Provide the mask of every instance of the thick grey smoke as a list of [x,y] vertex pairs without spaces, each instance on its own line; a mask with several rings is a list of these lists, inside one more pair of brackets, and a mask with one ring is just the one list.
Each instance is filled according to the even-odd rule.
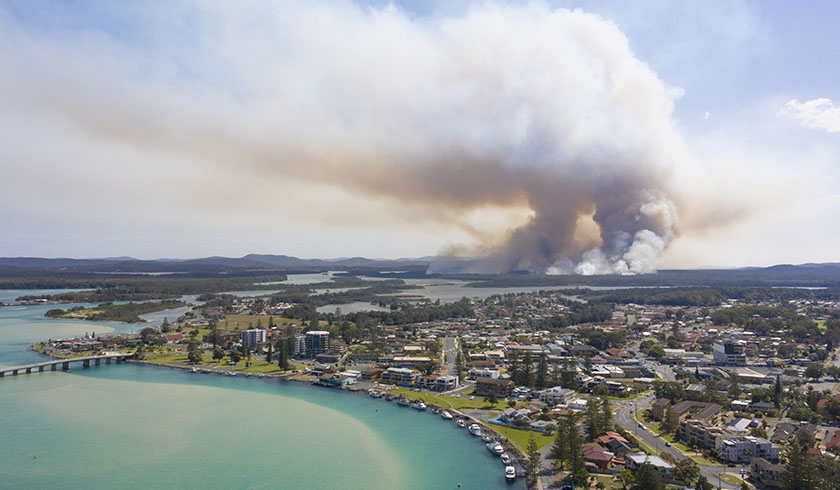
[[[471,269],[478,272],[529,271],[559,273],[646,273],[656,268],[660,255],[677,233],[677,210],[668,188],[670,170],[682,159],[681,141],[671,122],[672,104],[680,91],[669,88],[631,52],[626,38],[612,23],[582,11],[552,10],[540,4],[518,7],[489,4],[455,18],[413,19],[391,7],[380,10],[339,3],[289,1],[266,10],[242,8],[228,2],[201,6],[207,24],[185,33],[184,40],[198,40],[179,51],[160,53],[140,67],[123,62],[120,49],[107,49],[99,56],[84,44],[47,60],[43,51],[25,53],[27,59],[5,60],[30,65],[30,71],[49,79],[63,79],[62,91],[40,86],[29,96],[76,123],[88,134],[122,144],[127,143],[204,161],[208,172],[235,172],[337,186],[361,195],[389,200],[423,213],[447,225],[469,229],[461,216],[486,207],[531,209],[532,218],[500,237],[465,250],[485,254]],[[589,219],[598,225],[598,236],[581,238],[580,223]],[[22,84],[13,84],[19,98]]]

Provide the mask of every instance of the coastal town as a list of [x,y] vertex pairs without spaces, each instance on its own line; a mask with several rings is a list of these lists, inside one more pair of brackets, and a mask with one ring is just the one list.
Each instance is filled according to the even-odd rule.
[[[840,344],[840,302],[829,299],[756,300],[733,297],[709,306],[622,302],[588,302],[559,291],[540,291],[453,302],[444,318],[402,323],[384,315],[323,313],[267,297],[209,295],[178,317],[133,333],[48,340],[32,348],[56,358],[131,353],[134,362],[229,376],[272,377],[363,394],[409,408],[427,411],[478,437],[500,460],[507,479],[523,478],[534,488],[785,488],[789,478],[830,478],[839,467],[834,453],[840,453],[840,372],[836,349]],[[439,308],[441,304],[426,301],[402,308]]]

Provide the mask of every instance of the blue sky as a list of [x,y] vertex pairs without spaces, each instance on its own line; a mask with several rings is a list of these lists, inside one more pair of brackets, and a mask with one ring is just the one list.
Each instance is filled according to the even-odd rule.
[[[11,69],[0,80],[5,115],[0,118],[0,172],[9,177],[0,200],[0,255],[182,257],[257,252],[326,257],[357,255],[389,257],[430,255],[442,250],[502,243],[505,230],[521,225],[535,212],[532,191],[526,184],[496,201],[439,194],[436,185],[404,198],[356,175],[370,167],[361,165],[340,178],[323,176],[341,157],[314,153],[307,137],[317,131],[324,148],[342,148],[359,157],[400,158],[441,136],[422,120],[437,101],[432,92],[417,98],[423,108],[370,92],[368,103],[356,105],[346,99],[372,87],[424,90],[423,77],[441,85],[441,63],[456,56],[445,47],[452,30],[471,40],[478,10],[498,8],[523,14],[550,43],[556,41],[540,17],[559,9],[579,9],[594,16],[572,17],[589,26],[573,43],[605,50],[645,66],[639,73],[657,78],[663,86],[653,99],[673,106],[640,132],[609,151],[664,136],[656,157],[676,160],[667,165],[644,166],[638,173],[662,172],[662,188],[679,210],[679,224],[655,232],[665,238],[660,267],[729,266],[840,260],[833,245],[840,241],[840,93],[840,49],[835,26],[840,10],[838,2],[680,2],[676,1],[503,3],[437,1],[371,2],[183,2],[6,1],[0,9],[0,62]],[[417,57],[403,69],[415,79],[367,80],[366,51],[392,57],[381,46],[393,38],[393,51]],[[400,105],[399,122],[421,135],[400,141],[378,139],[393,129],[395,104]],[[308,170],[263,162],[266,154],[308,156]],[[545,97],[574,103],[588,87],[584,83]],[[461,129],[483,118],[476,112],[448,131],[466,140],[478,133]],[[491,42],[494,34],[475,28],[475,40]],[[622,117],[622,108],[607,107],[602,118]],[[536,47],[510,41],[525,56]],[[307,38],[304,22],[322,21]],[[591,141],[594,146],[612,145],[602,134]],[[626,37],[629,56],[611,32]],[[500,74],[523,68],[515,64],[499,67]],[[521,98],[507,101],[507,107],[524,107]],[[545,127],[556,127],[546,114]],[[366,146],[352,147],[361,138]]]

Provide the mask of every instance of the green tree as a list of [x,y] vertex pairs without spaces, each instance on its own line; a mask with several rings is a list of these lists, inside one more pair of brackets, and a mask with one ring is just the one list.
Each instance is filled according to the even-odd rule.
[[629,488],[632,490],[664,490],[665,486],[653,466],[647,463],[644,463],[636,470],[634,484]]
[[674,465],[673,473],[675,478],[689,484],[694,483],[700,475],[700,470],[696,462],[690,458],[685,458]]
[[607,397],[603,397],[601,404],[601,420],[602,428],[604,432],[613,430],[613,415],[610,401]]
[[230,361],[234,364],[238,364],[242,358],[241,352],[237,349],[231,349],[230,353],[229,351],[229,355]]
[[780,409],[783,397],[783,388],[781,379],[780,375],[777,375],[776,382],[774,386],[773,402],[776,409]]
[[225,353],[223,349],[216,347],[218,348],[214,348],[212,356],[214,360],[219,361],[220,361],[225,357]]
[[289,354],[287,344],[287,339],[283,338],[278,343],[277,356],[278,362],[278,366],[281,370],[286,371],[289,369]]
[[197,347],[188,349],[188,362],[191,364],[198,364],[202,362],[202,351]]
[[563,430],[565,430],[568,451],[566,457],[567,467],[574,482],[579,484],[588,478],[588,474],[585,469],[585,463],[582,452],[583,438],[578,426],[578,415],[572,414],[566,417]]
[[735,400],[739,398],[741,394],[738,375],[733,371],[730,377],[730,384],[727,391],[727,395],[731,400]]
[[526,351],[523,362],[521,368],[521,384],[525,386],[532,386],[534,377],[533,360],[530,351]]
[[817,482],[814,477],[815,469],[813,462],[805,453],[797,438],[792,438],[785,451],[785,470],[783,484],[783,490],[812,490]]
[[562,424],[559,425],[554,441],[551,448],[551,458],[555,459],[560,469],[564,467],[566,460],[568,451],[567,446],[567,432],[563,430]]
[[704,476],[700,475],[697,480],[695,487],[696,490],[714,490],[714,487]]
[[628,486],[632,484],[634,480],[634,475],[629,469],[625,468],[616,473],[616,478],[621,485],[622,490],[626,490]]
[[464,372],[464,368],[463,357],[460,350],[456,352],[455,364],[456,374],[459,380],[463,379]]
[[822,377],[824,373],[824,365],[821,363],[811,363],[806,369],[804,375],[808,378],[816,379]]
[[561,381],[560,383],[563,388],[569,389],[573,389],[577,388],[577,376],[574,365],[572,364],[571,360],[567,358],[563,364],[563,368],[561,372]]
[[545,353],[542,353],[539,358],[537,370],[536,375],[536,387],[539,391],[545,389],[548,379],[548,368],[547,359]]
[[138,344],[138,345],[134,354],[134,358],[138,360],[144,360],[145,356],[142,343]]
[[271,343],[268,343],[266,354],[266,359],[267,363],[271,363],[273,359],[273,347]]
[[650,348],[647,355],[655,359],[660,359],[665,356],[664,346],[663,348],[661,345],[655,344]]
[[598,400],[593,398],[588,401],[585,415],[589,438],[593,440],[604,433],[602,422],[602,416]]
[[528,458],[527,467],[528,481],[533,485],[536,481],[540,470],[541,462],[541,458],[538,446],[534,434],[530,435],[526,449],[526,454]]

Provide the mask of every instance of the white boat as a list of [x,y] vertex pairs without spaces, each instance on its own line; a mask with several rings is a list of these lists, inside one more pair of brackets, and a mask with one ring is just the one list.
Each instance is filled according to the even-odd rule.
[[403,406],[408,406],[410,405],[410,401],[406,398],[400,398],[397,402],[398,405]]
[[197,373],[198,372],[196,368],[192,368],[191,370],[193,373]]
[[446,420],[452,420],[453,418],[453,416],[447,411],[445,410],[440,413],[440,415],[441,417]]
[[456,423],[458,427],[462,428],[466,427],[466,421],[465,423],[464,419],[458,419]]
[[497,455],[501,455],[504,451],[504,449],[502,445],[496,442],[493,442],[486,444],[487,449],[492,453]]
[[503,464],[508,465],[510,465],[511,461],[511,460],[510,456],[506,453],[502,453],[500,457]]
[[426,410],[427,406],[421,401],[419,401],[411,405],[411,409],[412,408],[419,410]]
[[471,424],[468,429],[471,435],[480,437],[482,434],[480,426],[477,424]]
[[437,408],[433,408],[432,411],[432,413],[437,414],[441,413],[439,412],[441,411]]
[[516,471],[514,467],[512,466],[506,466],[505,469],[505,476],[507,480],[511,481],[515,480],[516,476]]
[[483,442],[488,443],[495,442],[492,437],[488,434],[485,433],[482,437],[481,436]]
[[374,390],[370,390],[368,395],[374,398],[382,398],[382,393]]
[[229,376],[236,376],[236,373],[232,372],[233,371],[230,371],[226,372],[226,375]]

